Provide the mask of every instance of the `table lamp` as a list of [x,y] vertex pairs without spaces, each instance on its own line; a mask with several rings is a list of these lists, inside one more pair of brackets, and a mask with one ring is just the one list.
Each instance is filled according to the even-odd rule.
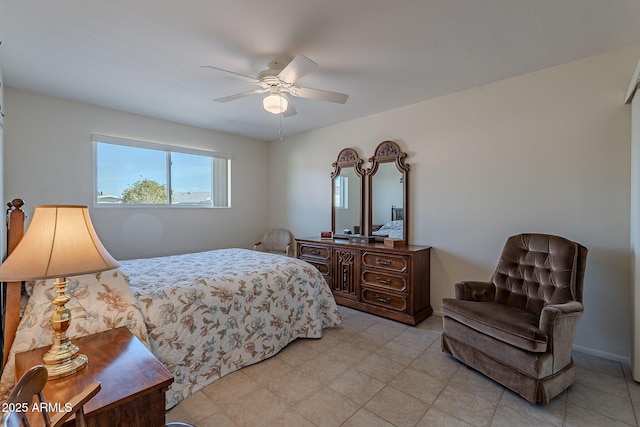
[[42,357],[50,380],[74,374],[85,367],[88,361],[87,357],[79,353],[78,347],[71,343],[67,335],[72,316],[70,310],[64,306],[70,299],[65,294],[67,282],[66,277],[103,271],[115,268],[119,265],[102,245],[92,225],[87,206],[57,205],[37,205],[30,224],[24,236],[16,248],[0,266],[0,281],[7,282],[35,280],[55,278],[56,297],[51,302],[58,307],[52,315],[52,328],[55,333],[52,348]]

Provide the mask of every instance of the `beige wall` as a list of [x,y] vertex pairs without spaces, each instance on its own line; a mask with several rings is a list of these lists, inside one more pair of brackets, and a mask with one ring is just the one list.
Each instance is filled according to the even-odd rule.
[[[269,144],[264,142],[55,98],[7,88],[5,92],[6,109],[4,190],[7,200],[17,197],[24,198],[27,203],[26,211],[29,217],[35,204],[88,204],[94,225],[106,248],[118,259],[155,256],[226,247],[250,247],[266,230],[268,223],[265,207],[268,203],[268,165],[264,159],[268,157]],[[232,157],[232,207],[228,209],[117,208],[111,207],[93,208],[93,150],[91,140],[91,133],[96,133],[230,153]]]
[[395,140],[410,156],[410,243],[432,246],[431,301],[435,312],[441,312],[441,298],[454,296],[453,283],[465,279],[488,279],[493,271],[505,239],[510,235],[522,232],[539,232],[559,234],[586,245],[590,250],[584,292],[585,311],[575,343],[577,348],[618,360],[628,360],[631,331],[629,235],[630,205],[630,107],[624,105],[624,95],[640,51],[640,46],[594,57],[468,90],[417,104],[273,142],[271,148],[271,226],[287,226],[298,236],[313,236],[330,227],[330,167],[343,147],[354,147],[364,159],[372,155],[377,143],[387,139]]

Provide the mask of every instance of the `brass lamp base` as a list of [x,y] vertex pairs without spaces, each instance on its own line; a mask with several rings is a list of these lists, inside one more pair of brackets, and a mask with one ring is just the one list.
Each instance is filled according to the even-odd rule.
[[52,303],[58,307],[51,317],[52,327],[55,333],[53,345],[43,357],[44,365],[48,372],[48,380],[62,378],[76,373],[84,368],[88,362],[87,356],[79,353],[78,347],[71,343],[66,332],[70,325],[71,319],[71,311],[64,305],[70,300],[65,294],[67,281],[66,278],[56,278],[55,283],[57,296],[53,299]]
[[76,373],[86,367],[88,360],[87,356],[83,354],[77,354],[74,358],[63,361],[59,363],[51,363],[47,361],[46,356],[43,358],[45,363],[44,365],[48,373],[48,380],[53,380],[65,377]]

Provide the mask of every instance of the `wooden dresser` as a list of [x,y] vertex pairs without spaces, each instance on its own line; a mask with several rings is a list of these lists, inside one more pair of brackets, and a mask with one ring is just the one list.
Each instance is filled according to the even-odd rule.
[[430,247],[411,245],[390,248],[382,243],[352,243],[347,240],[335,239],[305,238],[296,240],[297,248],[297,257],[312,264],[322,273],[330,287],[337,303],[346,306],[409,324],[415,325],[429,316],[433,312],[430,302]]

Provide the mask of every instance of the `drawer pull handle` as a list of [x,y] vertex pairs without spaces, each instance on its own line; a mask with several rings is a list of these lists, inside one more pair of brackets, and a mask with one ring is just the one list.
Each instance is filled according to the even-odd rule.
[[376,281],[379,283],[387,285],[391,284],[391,280],[389,279],[385,280],[380,278],[380,276],[376,276]]
[[383,298],[376,294],[376,298],[378,302],[390,304],[388,303],[391,303],[391,298]]
[[391,261],[392,262],[390,259],[382,261],[379,257],[376,257],[376,264],[379,265],[391,265]]

